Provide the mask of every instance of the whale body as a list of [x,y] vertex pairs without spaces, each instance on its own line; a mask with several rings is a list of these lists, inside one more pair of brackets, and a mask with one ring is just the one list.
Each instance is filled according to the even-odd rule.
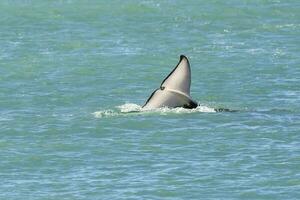
[[152,109],[164,107],[174,108],[177,107],[181,107],[191,109],[198,107],[198,103],[192,99],[190,95],[191,75],[191,71],[189,62],[187,56],[181,55],[178,63],[169,75],[164,79],[159,88],[154,91],[150,96],[144,105],[142,109]]

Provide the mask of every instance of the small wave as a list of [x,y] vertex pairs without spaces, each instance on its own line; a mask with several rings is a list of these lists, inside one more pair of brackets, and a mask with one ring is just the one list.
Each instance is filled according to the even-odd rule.
[[101,111],[97,111],[93,113],[92,113],[96,118],[100,118],[114,116],[118,115],[118,113],[112,110],[105,110]]
[[153,109],[148,109],[146,110],[142,108],[142,106],[135,104],[131,103],[127,103],[119,106],[116,106],[115,109],[111,109],[98,111],[91,113],[97,118],[109,117],[120,116],[124,116],[128,114],[156,114],[165,115],[174,113],[176,114],[197,113],[213,113],[217,111],[213,108],[202,105],[200,105],[196,108],[192,109],[186,109],[181,107],[175,108],[170,108],[166,107]]

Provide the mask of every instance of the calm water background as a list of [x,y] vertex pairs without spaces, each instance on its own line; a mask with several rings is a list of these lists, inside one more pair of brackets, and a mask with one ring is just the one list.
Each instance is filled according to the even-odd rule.
[[[64,1],[0,0],[0,199],[208,199],[300,199],[300,2],[296,0],[282,1],[277,0],[183,1],[95,1],[68,0]],[[241,110],[235,113],[220,113],[192,112],[181,110],[163,110],[156,112],[125,113],[124,109],[144,104],[145,100],[177,63],[180,54],[186,54],[190,59],[192,70],[192,96],[202,104],[211,107],[223,107]]]

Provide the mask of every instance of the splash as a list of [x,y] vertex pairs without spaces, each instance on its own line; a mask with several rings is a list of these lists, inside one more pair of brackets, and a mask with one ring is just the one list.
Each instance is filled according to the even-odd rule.
[[118,116],[138,115],[155,114],[163,115],[174,114],[178,114],[197,113],[215,113],[216,111],[215,109],[207,106],[201,105],[193,109],[186,109],[181,107],[175,108],[170,108],[166,107],[154,109],[145,110],[139,105],[131,103],[127,103],[119,106],[116,106],[115,109],[102,110],[91,113],[97,118],[111,117]]
[[120,110],[121,113],[138,112],[142,111],[142,107],[140,105],[129,103],[124,104],[116,107]]

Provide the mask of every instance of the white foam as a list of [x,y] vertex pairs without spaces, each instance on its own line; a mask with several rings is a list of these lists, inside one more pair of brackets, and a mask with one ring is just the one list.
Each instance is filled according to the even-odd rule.
[[142,111],[142,107],[139,105],[131,103],[127,103],[119,106],[116,107],[119,109],[121,113],[136,112]]
[[116,106],[116,109],[113,110],[111,109],[99,111],[92,113],[96,118],[110,117],[117,116],[124,116],[127,114],[152,114],[150,113],[155,114],[165,115],[174,113],[176,114],[197,113],[212,113],[216,112],[214,108],[208,107],[203,105],[199,105],[199,106],[193,109],[186,109],[181,107],[175,108],[170,108],[166,107],[153,109],[144,109],[139,105],[131,103],[127,103],[119,106]]
[[199,105],[199,106],[193,109],[186,109],[181,107],[175,108],[170,108],[166,107],[160,108],[149,110],[144,110],[147,112],[152,112],[164,114],[173,113],[204,113],[202,112],[206,113],[217,112],[214,109],[206,106]]

